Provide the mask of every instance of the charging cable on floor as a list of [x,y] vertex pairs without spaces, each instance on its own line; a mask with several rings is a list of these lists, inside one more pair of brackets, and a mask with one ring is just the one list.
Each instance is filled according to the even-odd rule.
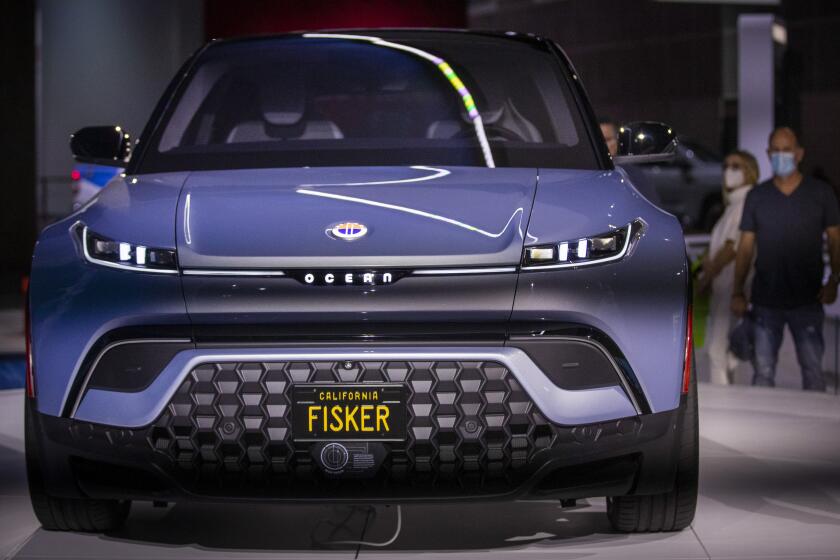
[[323,544],[355,545],[380,548],[388,546],[394,543],[400,535],[402,526],[402,516],[401,505],[397,505],[397,522],[395,531],[391,538],[383,542],[374,542],[355,540],[330,541]]

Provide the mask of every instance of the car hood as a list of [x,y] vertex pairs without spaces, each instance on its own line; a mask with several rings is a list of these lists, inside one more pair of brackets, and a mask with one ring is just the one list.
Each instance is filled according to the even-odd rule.
[[[536,169],[486,169],[482,168],[413,166],[407,167],[268,169],[200,172],[192,173],[184,184],[178,207],[176,231],[179,260],[183,268],[242,269],[258,268],[484,266],[517,264],[521,257],[523,238],[537,185]],[[346,221],[362,224],[368,229],[364,236],[349,242],[330,233],[331,228]]]

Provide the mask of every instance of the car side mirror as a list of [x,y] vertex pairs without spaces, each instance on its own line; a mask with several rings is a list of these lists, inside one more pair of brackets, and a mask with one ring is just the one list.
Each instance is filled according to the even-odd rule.
[[75,160],[80,162],[114,166],[122,166],[127,160],[131,152],[131,135],[119,126],[96,126],[82,128],[70,136],[70,147]]
[[634,164],[670,161],[674,159],[677,143],[677,139],[670,126],[663,123],[651,121],[641,121],[625,124],[619,127],[619,143],[618,154],[612,158],[615,164]]

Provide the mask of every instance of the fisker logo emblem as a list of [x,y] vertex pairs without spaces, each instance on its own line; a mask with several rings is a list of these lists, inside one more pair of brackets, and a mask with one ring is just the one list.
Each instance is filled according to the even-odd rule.
[[321,462],[325,470],[333,472],[339,472],[346,466],[349,460],[349,453],[346,447],[339,443],[329,443],[323,447],[320,454]]
[[347,241],[352,241],[360,238],[366,235],[368,228],[363,224],[356,222],[343,222],[334,226],[327,231],[335,238]]

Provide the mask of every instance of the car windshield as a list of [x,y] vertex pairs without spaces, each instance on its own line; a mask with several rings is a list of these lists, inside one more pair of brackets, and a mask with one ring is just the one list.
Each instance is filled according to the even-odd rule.
[[409,165],[456,165],[494,167],[553,167],[595,169],[600,165],[570,90],[568,70],[543,42],[456,33],[390,32],[375,35],[323,33],[227,42],[212,45],[202,54],[155,129],[136,170],[140,172],[271,167]]

